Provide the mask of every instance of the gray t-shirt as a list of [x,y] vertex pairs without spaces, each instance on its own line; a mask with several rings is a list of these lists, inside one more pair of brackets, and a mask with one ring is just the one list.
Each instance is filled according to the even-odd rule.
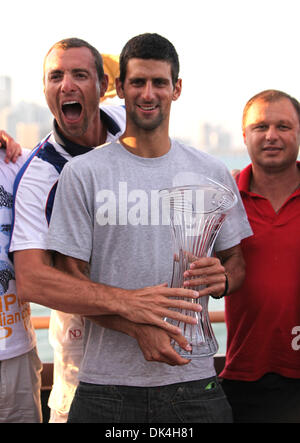
[[[194,184],[198,177],[203,175],[222,183],[233,189],[238,198],[238,203],[230,213],[224,224],[215,246],[216,250],[224,250],[239,244],[242,239],[252,234],[236,185],[229,172],[223,163],[207,154],[190,147],[185,146],[176,141],[172,141],[171,148],[166,155],[155,158],[142,158],[127,151],[120,142],[113,142],[69,162],[65,167],[60,177],[51,220],[47,248],[90,263],[90,279],[96,282],[127,289],[136,289],[171,282],[172,272],[172,243],[170,227],[163,224],[158,209],[158,190],[181,184]],[[85,350],[79,376],[80,380],[87,383],[140,386],[158,386],[206,378],[215,374],[212,356],[193,360],[187,366],[173,367],[162,363],[146,361],[135,339],[121,333],[100,327],[87,319],[85,329]],[[187,183],[188,178],[193,183]]]

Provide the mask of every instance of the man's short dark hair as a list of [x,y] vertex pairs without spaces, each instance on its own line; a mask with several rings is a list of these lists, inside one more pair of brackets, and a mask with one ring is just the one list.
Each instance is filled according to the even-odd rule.
[[247,116],[249,108],[257,101],[268,102],[275,102],[280,100],[284,98],[288,99],[294,107],[294,108],[297,113],[300,124],[300,104],[297,99],[284,92],[277,90],[271,89],[269,90],[265,90],[257,94],[250,99],[247,103],[244,108],[243,114],[242,125],[243,129],[245,129],[245,123]]
[[45,67],[46,60],[50,52],[54,49],[59,49],[68,50],[66,49],[85,47],[89,49],[94,57],[97,74],[100,82],[101,82],[104,76],[103,60],[101,55],[97,49],[90,44],[84,40],[77,38],[68,38],[59,41],[52,46],[47,53],[44,59],[44,69]]
[[124,84],[128,61],[133,58],[148,59],[159,60],[168,62],[171,66],[172,82],[174,87],[178,80],[179,72],[179,58],[174,46],[169,40],[155,33],[145,33],[132,38],[127,42],[122,51],[120,57],[120,80],[122,84]]

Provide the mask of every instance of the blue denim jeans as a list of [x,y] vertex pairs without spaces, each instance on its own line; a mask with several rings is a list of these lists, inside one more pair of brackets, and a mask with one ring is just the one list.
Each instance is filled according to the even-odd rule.
[[203,380],[149,388],[125,386],[113,386],[89,384],[80,382],[73,401],[69,415],[68,423],[232,423],[232,417],[231,408],[216,377]]

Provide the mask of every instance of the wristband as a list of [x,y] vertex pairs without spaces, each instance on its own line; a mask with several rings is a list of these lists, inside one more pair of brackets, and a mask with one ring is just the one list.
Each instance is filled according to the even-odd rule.
[[221,299],[225,297],[226,296],[227,296],[228,291],[229,287],[228,278],[227,274],[225,272],[225,279],[226,277],[225,285],[225,289],[223,293],[219,296],[215,296],[211,294],[210,294],[212,298],[217,299]]

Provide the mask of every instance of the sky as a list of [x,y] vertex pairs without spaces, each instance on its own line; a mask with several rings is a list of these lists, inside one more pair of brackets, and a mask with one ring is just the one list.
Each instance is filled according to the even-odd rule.
[[197,134],[200,123],[208,122],[213,125],[219,125],[234,134],[236,144],[242,143],[241,132],[241,117],[244,105],[255,94],[265,89],[280,89],[300,99],[300,43],[299,0],[149,0],[114,0],[110,1],[92,0],[53,0],[49,1],[33,0],[3,0],[1,4],[0,75],[9,75],[13,81],[13,99],[15,103],[23,100],[34,103],[45,104],[42,81],[42,65],[44,56],[53,43],[63,38],[76,37],[85,39],[103,53],[119,54],[123,46],[132,37],[143,32],[156,32],[168,38],[177,49],[181,66],[180,75],[183,81],[182,97],[173,105],[171,123],[171,135]]

